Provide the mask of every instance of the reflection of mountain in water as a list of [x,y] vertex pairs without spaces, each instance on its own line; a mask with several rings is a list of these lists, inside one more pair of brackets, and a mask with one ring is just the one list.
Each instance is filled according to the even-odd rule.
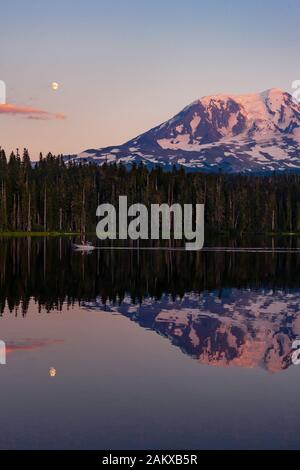
[[[146,251],[129,251],[99,250],[90,256],[84,256],[71,250],[69,238],[8,239],[2,238],[0,242],[0,317],[12,312],[25,317],[30,309],[31,298],[47,311],[62,310],[64,305],[77,303],[118,312],[130,318],[146,328],[152,329],[167,337],[185,352],[203,363],[252,367],[259,365],[271,371],[287,368],[291,364],[290,351],[292,340],[300,335],[300,325],[298,319],[300,296],[300,253],[246,253]],[[261,246],[282,246],[284,239],[260,240]],[[300,239],[292,236],[288,241],[288,248],[300,248]],[[252,246],[248,240],[245,246]]]
[[104,307],[100,299],[95,302],[86,303],[84,308],[115,312],[125,315],[142,326],[153,330],[166,337],[183,351],[203,364],[226,366],[254,367],[259,366],[273,372],[285,369],[291,365],[291,346],[294,339],[300,335],[300,318],[298,314],[300,302],[300,293],[296,291],[285,292],[280,290],[274,291],[260,289],[256,291],[248,290],[229,289],[221,291],[204,292],[201,296],[194,294],[185,294],[183,298],[173,301],[166,295],[159,301],[147,299],[140,305],[134,305],[129,298],[125,298],[121,305],[117,306],[111,304]]

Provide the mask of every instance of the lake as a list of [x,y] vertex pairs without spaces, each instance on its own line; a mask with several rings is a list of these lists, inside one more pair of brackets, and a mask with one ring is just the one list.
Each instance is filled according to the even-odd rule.
[[231,246],[230,252],[210,247],[210,251],[188,252],[172,246],[121,250],[108,245],[89,254],[74,252],[71,247],[71,237],[0,238],[0,339],[6,342],[7,365],[0,365],[1,394],[0,449],[299,449],[300,419],[300,367],[292,363],[292,344],[300,335],[300,254],[298,238],[257,240],[255,245],[248,240],[243,240],[243,247],[258,246],[260,251],[235,251],[240,242],[218,241],[218,247]]

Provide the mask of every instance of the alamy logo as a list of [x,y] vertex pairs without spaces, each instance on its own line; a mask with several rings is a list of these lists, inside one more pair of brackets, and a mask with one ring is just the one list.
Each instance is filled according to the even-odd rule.
[[6,85],[4,81],[2,80],[0,80],[0,104],[6,104]]
[[1,365],[5,365],[6,363],[6,345],[4,341],[0,340],[0,363]]
[[291,359],[293,364],[295,365],[299,365],[300,363],[300,339],[293,341],[292,345],[292,349],[293,351]]
[[164,241],[171,239],[173,233],[173,239],[181,240],[184,238],[189,241],[185,246],[186,250],[199,250],[203,248],[204,240],[204,204],[198,204],[194,205],[190,204],[174,204],[170,206],[167,204],[151,204],[150,215],[147,207],[143,204],[137,203],[128,207],[127,202],[127,196],[120,196],[118,210],[111,204],[102,204],[98,206],[96,213],[97,217],[103,217],[98,223],[96,230],[97,237],[102,240],[109,239],[125,240],[129,238],[133,240],[141,239],[142,240],[159,240],[161,237]]
[[294,80],[292,83],[291,87],[294,91],[295,90],[292,94],[293,103],[298,104],[300,103],[300,80]]

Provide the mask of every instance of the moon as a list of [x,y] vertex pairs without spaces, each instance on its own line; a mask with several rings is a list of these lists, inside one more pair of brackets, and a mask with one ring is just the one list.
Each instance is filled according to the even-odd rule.
[[59,87],[59,83],[57,82],[52,82],[51,84],[52,90],[56,91],[56,89],[57,91]]
[[49,373],[50,377],[55,377],[57,373],[57,370],[53,367],[52,366],[49,370]]

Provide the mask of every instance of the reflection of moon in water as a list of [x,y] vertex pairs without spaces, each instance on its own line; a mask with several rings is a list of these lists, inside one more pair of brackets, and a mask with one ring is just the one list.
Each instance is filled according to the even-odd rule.
[[50,377],[55,377],[57,372],[55,368],[53,367],[52,366],[49,370],[49,373]]
[[60,85],[56,82],[52,82],[51,86],[54,91],[58,90],[59,86]]

